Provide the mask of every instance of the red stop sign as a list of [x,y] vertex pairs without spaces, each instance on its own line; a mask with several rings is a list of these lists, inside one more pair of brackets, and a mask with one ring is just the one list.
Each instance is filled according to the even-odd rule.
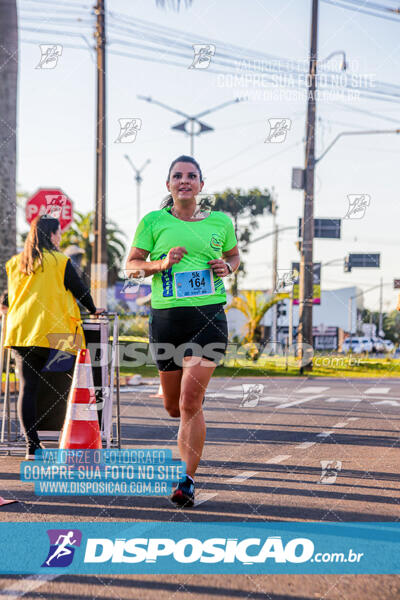
[[64,232],[69,228],[73,220],[73,204],[69,197],[65,195],[61,189],[40,189],[32,196],[27,201],[25,209],[27,223],[30,224],[35,217],[45,214],[56,217],[60,222],[61,231]]

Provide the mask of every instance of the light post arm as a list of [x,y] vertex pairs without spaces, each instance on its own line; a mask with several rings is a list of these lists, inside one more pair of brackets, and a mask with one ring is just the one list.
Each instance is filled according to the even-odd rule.
[[204,111],[194,116],[195,120],[196,119],[204,116],[208,114],[216,111],[220,109],[229,105],[243,101],[242,99],[238,98],[235,99],[230,101],[228,101],[223,103],[213,108]]
[[263,235],[255,239],[249,241],[248,244],[249,244],[253,243],[270,236],[275,234],[276,232],[279,233],[283,231],[288,230],[297,229],[297,226],[287,226],[289,227],[284,227],[279,229],[276,231],[274,230]]
[[322,160],[322,159],[339,139],[344,136],[355,135],[363,135],[386,134],[400,134],[400,129],[395,129],[393,130],[377,130],[355,131],[345,131],[338,134],[332,141],[325,150],[319,157],[315,159],[314,163],[316,164]]
[[139,95],[137,95],[137,98],[148,102],[156,104],[168,110],[186,118],[186,119],[190,119],[193,118],[189,115],[177,109],[175,109],[165,104],[151,98],[152,97],[147,97]]

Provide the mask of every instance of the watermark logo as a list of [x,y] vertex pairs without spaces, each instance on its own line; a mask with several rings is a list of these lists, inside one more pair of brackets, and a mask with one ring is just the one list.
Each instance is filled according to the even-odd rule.
[[251,408],[257,406],[261,398],[261,396],[264,390],[264,384],[242,384],[243,392],[243,396],[242,400],[240,404],[240,408],[244,407],[245,408]]
[[75,548],[80,546],[82,537],[81,531],[76,529],[53,529],[51,530],[47,530],[50,542],[50,548],[46,559],[41,566],[56,568],[69,566],[72,563],[75,551]]
[[295,269],[291,270],[278,270],[276,279],[277,281],[276,286],[275,293],[284,291],[285,289],[290,287],[297,282],[299,275],[298,271]]
[[211,212],[214,206],[215,206],[216,198],[213,194],[200,193],[195,196],[196,204],[196,208],[192,218],[198,219],[200,220],[206,218]]
[[120,130],[117,138],[114,143],[131,143],[135,142],[137,133],[142,127],[142,120],[139,118],[122,118],[118,119]]
[[124,284],[120,294],[125,294],[127,295],[132,294],[136,294],[139,290],[145,279],[145,270],[139,270],[137,277],[132,277],[125,275]]
[[192,69],[207,69],[211,62],[211,60],[214,55],[217,47],[213,44],[193,44],[194,56],[192,64],[187,68]]
[[65,372],[71,369],[74,365],[75,355],[83,345],[83,340],[81,334],[63,333],[51,333],[46,336],[49,345],[50,351],[49,357],[43,371],[48,372]]
[[53,69],[57,66],[59,57],[62,55],[63,46],[58,44],[52,44],[54,45],[46,44],[40,44],[39,46],[41,54],[40,60],[38,64],[35,68],[38,69]]
[[321,475],[320,479],[318,483],[330,485],[335,483],[338,475],[342,468],[342,462],[337,460],[320,460],[321,468]]
[[269,134],[263,143],[283,143],[286,139],[287,134],[291,127],[292,121],[287,118],[272,118],[268,119],[269,129]]
[[349,206],[346,215],[342,218],[347,219],[361,219],[365,216],[366,210],[370,205],[371,196],[367,194],[349,194],[347,197],[349,202]]
[[67,206],[67,197],[63,194],[46,194],[45,197],[46,203],[45,214],[56,219],[60,219],[63,211],[63,207]]

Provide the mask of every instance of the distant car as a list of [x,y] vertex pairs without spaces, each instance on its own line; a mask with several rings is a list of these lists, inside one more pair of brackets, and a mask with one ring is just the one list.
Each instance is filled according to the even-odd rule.
[[385,346],[384,341],[380,338],[375,337],[373,338],[368,338],[371,340],[373,348],[372,351],[378,353],[385,352]]
[[392,341],[390,340],[382,339],[384,340],[381,340],[384,346],[384,351],[387,352],[393,352],[394,348],[394,345]]
[[363,344],[361,342],[360,338],[356,337],[351,337],[353,338],[347,338],[343,341],[342,346],[342,353],[352,352],[355,353],[362,353],[364,350]]
[[374,347],[371,338],[361,338],[361,344],[363,348],[363,351],[368,352],[372,352]]

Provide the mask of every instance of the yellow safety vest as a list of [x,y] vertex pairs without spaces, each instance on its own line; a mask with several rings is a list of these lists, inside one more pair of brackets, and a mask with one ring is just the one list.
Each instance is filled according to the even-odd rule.
[[5,347],[18,346],[35,346],[53,348],[76,354],[79,349],[85,347],[84,337],[79,308],[71,291],[67,291],[64,285],[64,277],[66,265],[68,258],[60,252],[51,252],[43,250],[43,269],[39,265],[33,274],[29,275],[23,274],[20,270],[20,254],[14,256],[5,264],[8,278],[8,291],[9,305],[6,328]]

